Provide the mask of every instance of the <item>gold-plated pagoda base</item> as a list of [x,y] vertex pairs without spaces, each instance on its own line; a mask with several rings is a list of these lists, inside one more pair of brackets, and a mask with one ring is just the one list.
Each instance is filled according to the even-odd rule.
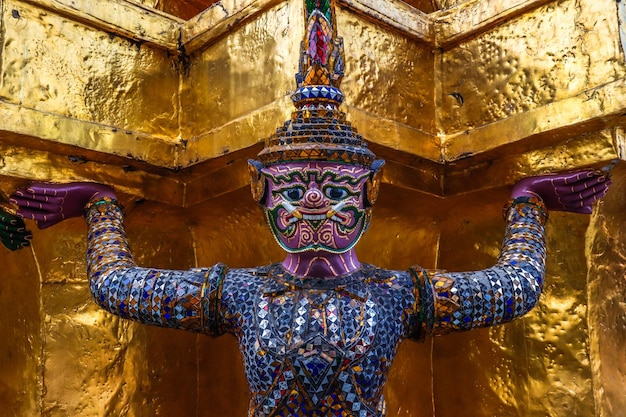
[[[262,141],[289,117],[301,34],[301,0],[141,1],[3,0],[1,5],[0,96],[0,203],[6,205],[9,193],[30,181],[100,181],[115,186],[128,212],[127,228],[134,254],[141,265],[169,268],[208,266],[220,261],[234,267],[264,264],[283,258],[249,193],[246,160],[259,153]],[[412,264],[456,270],[488,267],[496,258],[503,232],[500,210],[511,184],[525,175],[588,167],[599,168],[625,156],[624,119],[626,98],[624,53],[621,47],[617,4],[611,0],[499,0],[401,1],[338,0],[338,29],[345,42],[347,73],[342,85],[348,119],[387,163],[372,226],[357,248],[360,260],[386,268],[405,268]],[[387,384],[388,416],[617,416],[625,409],[626,361],[625,210],[626,170],[620,161],[612,171],[613,187],[591,217],[551,212],[548,228],[548,278],[541,304],[528,317],[502,327],[402,345]],[[0,407],[7,416],[246,416],[248,393],[236,344],[230,336],[215,339],[123,322],[99,310],[90,298],[85,275],[85,225],[79,218],[45,230],[34,230],[33,247],[13,253],[0,246],[0,304],[5,309],[0,334]]]

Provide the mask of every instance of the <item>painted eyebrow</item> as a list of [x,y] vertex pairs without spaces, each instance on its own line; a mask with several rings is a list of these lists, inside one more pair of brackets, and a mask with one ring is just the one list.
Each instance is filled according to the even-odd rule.
[[330,177],[333,182],[340,183],[340,182],[347,183],[351,185],[356,185],[369,175],[369,172],[364,173],[360,176],[356,177],[349,173],[344,174],[340,175],[335,178],[333,178],[336,174],[326,171],[324,171],[319,178],[318,181],[322,182]]
[[292,182],[297,180],[303,183],[307,182],[306,181],[302,171],[290,171],[289,174],[282,174],[284,173],[276,174],[266,172],[265,175],[272,179],[276,183]]
[[276,174],[269,172],[264,173],[276,183],[281,183],[299,181],[303,183],[307,183],[312,173],[317,181],[321,182],[328,179],[332,179],[333,182],[340,182],[347,183],[351,185],[356,185],[369,175],[369,172],[365,172],[361,175],[356,177],[350,172],[342,173],[338,175],[335,173],[328,171],[307,170],[305,171],[291,171],[287,174],[281,173]]

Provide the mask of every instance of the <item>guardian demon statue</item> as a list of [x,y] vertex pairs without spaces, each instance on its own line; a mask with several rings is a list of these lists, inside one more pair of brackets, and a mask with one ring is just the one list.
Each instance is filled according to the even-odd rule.
[[[224,265],[180,271],[138,267],[130,253],[123,227],[124,214],[111,187],[93,183],[49,184],[37,183],[17,191],[13,197],[20,217],[37,221],[41,229],[84,213],[88,226],[88,276],[95,301],[111,313],[143,323],[188,330],[215,336],[230,332],[238,340],[252,396],[249,408],[249,416],[344,416],[379,417],[385,414],[383,387],[399,343],[405,339],[421,340],[441,334],[500,324],[525,315],[537,302],[543,286],[545,253],[544,226],[550,209],[590,214],[592,203],[604,195],[610,182],[602,173],[587,171],[528,178],[516,184],[505,210],[506,230],[501,254],[494,267],[472,272],[431,271],[415,266],[401,272],[360,263],[353,248],[368,227],[377,195],[383,161],[377,159],[339,109],[343,96],[339,86],[344,69],[342,39],[335,36],[334,10],[329,0],[305,0],[306,31],[303,43],[292,117],[269,138],[258,160],[249,162],[253,198],[263,207],[272,234],[286,253],[284,262],[250,269],[230,268]],[[23,224],[7,215],[4,240],[16,247],[25,235]],[[9,241],[9,225],[16,238]]]

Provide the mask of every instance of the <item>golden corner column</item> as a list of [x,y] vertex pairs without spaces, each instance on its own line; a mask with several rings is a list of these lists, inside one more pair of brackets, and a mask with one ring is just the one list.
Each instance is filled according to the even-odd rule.
[[[28,180],[91,180],[109,183],[124,192],[128,234],[137,259],[142,265],[183,269],[223,262],[235,266],[252,266],[278,260],[281,256],[241,178],[246,152],[287,117],[299,42],[300,1],[223,2],[203,12],[200,2],[139,5],[121,0],[106,3],[84,2],[79,6],[64,0],[3,1],[0,99],[1,199]],[[522,175],[602,164],[620,155],[624,65],[617,6],[610,0],[525,1],[482,1],[420,3],[412,16],[431,25],[428,37],[402,28],[395,13],[405,7],[396,1],[377,4],[374,12],[365,1],[340,1],[339,26],[345,39],[348,73],[343,85],[350,119],[384,154],[392,167],[385,178],[373,223],[358,249],[361,259],[389,268],[405,268],[414,263],[451,270],[486,267],[497,257],[503,226],[499,213],[510,184]],[[625,173],[618,163],[611,191],[592,218],[552,213],[548,228],[548,278],[541,304],[528,318],[497,328],[443,338],[424,345],[404,344],[394,365],[386,393],[389,416],[617,416],[625,408],[626,360],[623,345],[626,325],[623,245]],[[14,253],[0,246],[0,303],[6,310],[0,330],[0,407],[11,416],[152,416],[157,415],[244,416],[248,401],[242,366],[233,340],[199,337],[175,331],[127,324],[102,312],[91,302],[85,275],[85,226],[78,219],[44,231],[35,230],[32,247]],[[467,178],[478,178],[478,189],[466,189]],[[185,38],[189,49],[182,53],[176,40]],[[413,176],[436,185],[425,189]],[[206,189],[221,188],[207,200]],[[175,18],[150,7],[177,13]]]

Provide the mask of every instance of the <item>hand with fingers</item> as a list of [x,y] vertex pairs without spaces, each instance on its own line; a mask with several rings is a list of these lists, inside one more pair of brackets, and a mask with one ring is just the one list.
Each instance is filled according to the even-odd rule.
[[548,210],[563,211],[577,213],[590,214],[594,203],[606,194],[611,183],[606,172],[588,170],[575,172],[551,174],[525,178],[514,185],[511,195],[512,198],[523,197],[537,197],[542,199]]
[[113,189],[103,184],[84,182],[76,182],[65,184],[34,183],[27,187],[18,189],[11,197],[11,202],[18,205],[17,215],[25,219],[35,220],[40,230],[49,227],[66,219],[82,216],[85,205],[94,198],[105,197],[115,199],[115,193]]
[[13,251],[21,249],[30,245],[30,241],[32,237],[31,231],[27,230],[23,220],[20,218],[0,208],[0,240],[4,246]]

